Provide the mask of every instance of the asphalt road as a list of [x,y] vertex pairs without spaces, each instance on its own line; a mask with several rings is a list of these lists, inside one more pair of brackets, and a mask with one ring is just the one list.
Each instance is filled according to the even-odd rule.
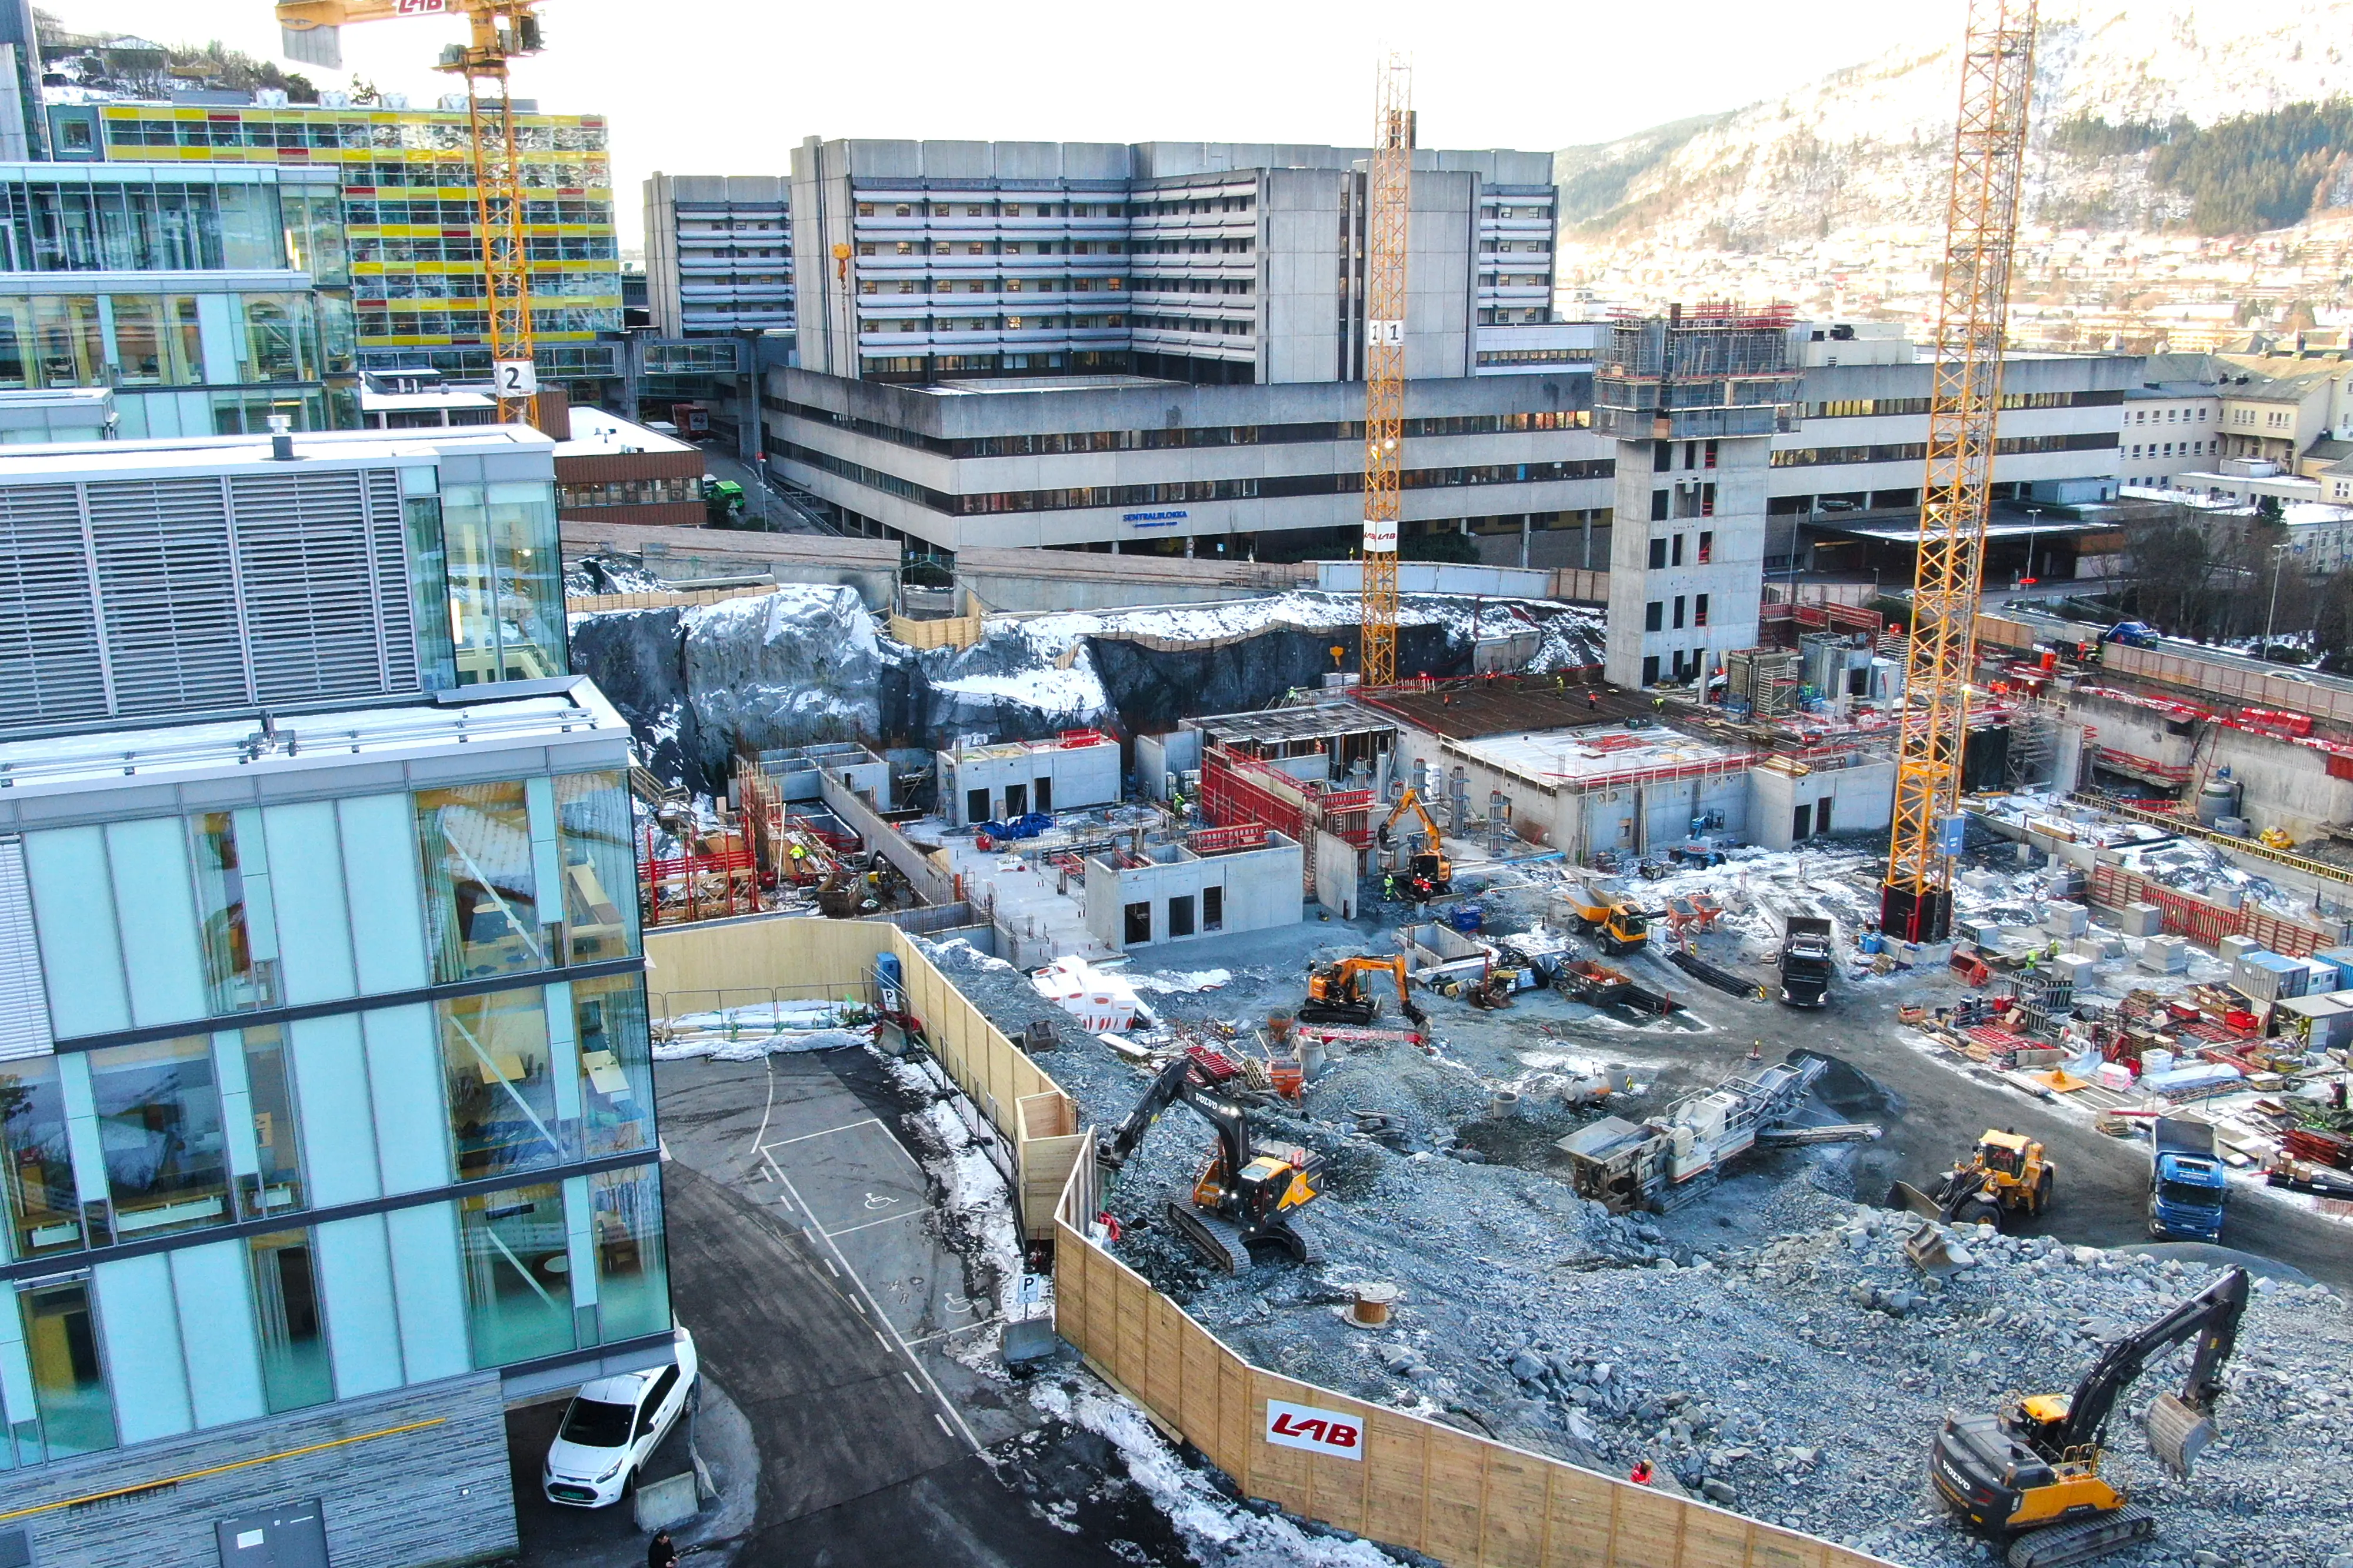
[[[1885,987],[1862,993],[1841,986],[1821,1013],[1737,1000],[1703,990],[1694,1000],[1704,1016],[1738,1035],[1764,1038],[1768,1052],[1805,1048],[1845,1062],[1872,1084],[1826,1082],[1823,1098],[1844,1117],[1882,1121],[1888,1129],[1883,1142],[1862,1147],[1857,1159],[1857,1196],[1879,1203],[1895,1179],[1926,1189],[1991,1126],[2015,1130],[2042,1141],[2059,1168],[2056,1200],[2047,1215],[2019,1224],[2020,1234],[2047,1234],[2073,1244],[2110,1247],[2146,1242],[2147,1143],[2101,1135],[2084,1118],[2033,1100],[2004,1083],[1956,1070],[1906,1041]],[[2340,1289],[2353,1290],[2353,1234],[2342,1224],[2235,1185],[2222,1236],[2226,1246],[2288,1265]]]
[[870,1102],[821,1057],[786,1057],[763,1064],[674,1063],[658,1068],[669,1162],[663,1169],[673,1301],[712,1376],[723,1384],[750,1423],[761,1458],[755,1521],[733,1560],[738,1568],[848,1568],[849,1564],[921,1563],[993,1568],[1103,1568],[1124,1559],[1055,1528],[997,1476],[961,1411],[941,1394],[929,1364],[908,1348],[955,1331],[961,1279],[940,1279],[920,1170],[890,1131],[892,1107]]

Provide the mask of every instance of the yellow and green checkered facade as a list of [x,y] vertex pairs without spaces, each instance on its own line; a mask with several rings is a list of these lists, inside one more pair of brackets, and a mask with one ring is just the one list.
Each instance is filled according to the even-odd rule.
[[[488,311],[466,115],[462,110],[260,105],[200,105],[111,104],[100,110],[105,158],[111,161],[282,163],[336,168],[341,176],[352,260],[353,293],[364,363],[429,363],[447,371],[489,373]],[[589,346],[622,329],[622,303],[607,126],[604,116],[531,113],[516,116],[522,159],[535,342],[543,376],[562,380],[610,374],[611,346]]]

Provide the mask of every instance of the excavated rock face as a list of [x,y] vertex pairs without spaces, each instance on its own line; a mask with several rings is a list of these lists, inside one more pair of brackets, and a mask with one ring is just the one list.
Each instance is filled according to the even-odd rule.
[[[1066,728],[1100,727],[1120,733],[1166,731],[1186,716],[1261,708],[1293,689],[1319,687],[1335,644],[1355,652],[1355,602],[1342,595],[1298,595],[1172,611],[1082,613],[993,623],[971,647],[917,650],[883,637],[853,588],[809,585],[700,606],[608,612],[573,618],[573,668],[594,679],[632,725],[651,772],[706,793],[723,787],[734,752],[839,741],[933,750],[976,732],[1000,739],[1045,739]],[[1474,601],[1430,598],[1418,603],[1400,627],[1399,667],[1439,675],[1468,674],[1472,659]],[[1508,610],[1489,602],[1481,619],[1489,633],[1539,632],[1532,669],[1571,668],[1598,660],[1599,618],[1583,610]]]
[[[1124,728],[1146,734],[1176,728],[1179,718],[1261,709],[1297,688],[1317,688],[1334,665],[1329,649],[1336,644],[1346,647],[1352,669],[1358,634],[1353,626],[1339,634],[1306,629],[1277,629],[1230,645],[1167,652],[1114,637],[1089,637],[1086,644]],[[1470,672],[1472,647],[1442,625],[1400,626],[1398,668],[1443,676]]]

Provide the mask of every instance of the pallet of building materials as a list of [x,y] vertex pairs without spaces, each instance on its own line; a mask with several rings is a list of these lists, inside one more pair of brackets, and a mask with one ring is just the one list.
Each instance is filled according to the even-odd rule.
[[2322,1129],[2293,1128],[2282,1134],[2284,1151],[2296,1160],[2353,1171],[2353,1138]]

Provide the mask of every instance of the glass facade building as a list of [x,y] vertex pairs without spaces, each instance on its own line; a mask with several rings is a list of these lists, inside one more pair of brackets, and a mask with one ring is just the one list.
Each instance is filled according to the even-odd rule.
[[297,170],[0,163],[0,392],[111,386],[122,437],[264,432],[270,415],[285,414],[302,430],[356,425],[355,320],[339,192],[332,176]]
[[[454,110],[356,105],[174,104],[138,102],[51,108],[53,127],[61,116],[84,120],[81,156],[116,163],[292,168],[324,172],[340,185],[348,233],[360,353],[369,366],[429,366],[449,375],[486,381],[489,375],[488,312],[466,113],[461,100]],[[524,180],[535,341],[542,380],[565,384],[575,403],[596,404],[618,382],[622,299],[606,121],[600,116],[525,112],[515,117]]]
[[641,946],[628,829],[627,723],[586,681],[473,705],[412,701],[281,721],[267,739],[223,723],[0,744],[12,791],[0,808],[0,987],[23,1006],[0,1046],[0,1469],[21,1469],[488,1371],[532,1373],[667,1350],[670,1328]]

